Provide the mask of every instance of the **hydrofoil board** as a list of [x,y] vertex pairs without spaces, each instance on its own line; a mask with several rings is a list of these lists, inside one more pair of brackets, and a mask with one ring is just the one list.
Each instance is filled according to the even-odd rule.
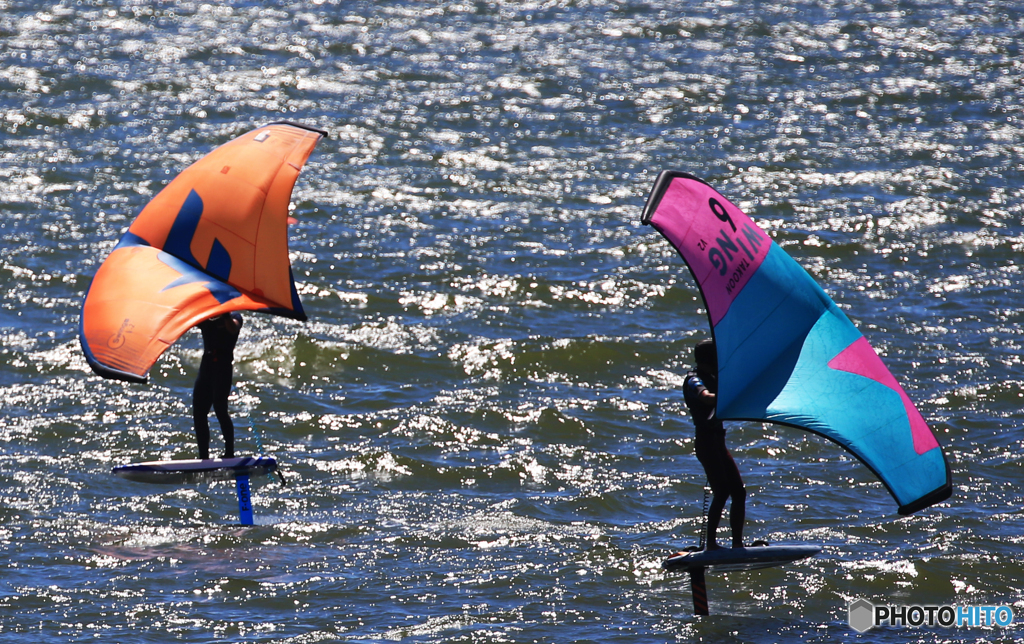
[[269,475],[277,469],[276,461],[273,457],[261,456],[253,456],[222,459],[153,461],[119,466],[112,469],[113,474],[125,479],[139,482],[167,484],[183,484],[217,480],[230,480],[242,476]]
[[671,556],[663,562],[662,567],[667,570],[678,570],[686,572],[709,568],[720,572],[752,570],[778,566],[816,555],[822,550],[819,546],[807,545],[769,545],[735,548],[722,547],[717,549],[681,552]]

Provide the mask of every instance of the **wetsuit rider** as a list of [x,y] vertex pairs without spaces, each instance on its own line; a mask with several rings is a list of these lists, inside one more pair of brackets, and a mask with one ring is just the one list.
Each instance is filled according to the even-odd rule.
[[228,397],[231,389],[233,376],[233,354],[243,322],[241,315],[236,312],[215,317],[198,324],[203,338],[204,350],[193,392],[193,417],[200,459],[209,459],[210,431],[208,417],[210,410],[214,410],[223,435],[225,446],[224,458],[234,458],[234,435],[233,426],[228,410]]
[[717,549],[716,534],[726,501],[731,498],[730,519],[733,547],[742,547],[742,536],[745,519],[745,505],[746,491],[737,466],[726,446],[724,426],[716,415],[718,380],[717,352],[713,340],[704,340],[697,344],[694,350],[696,370],[687,374],[683,385],[684,399],[695,424],[695,452],[706,473],[713,494],[708,513],[706,545],[707,550]]

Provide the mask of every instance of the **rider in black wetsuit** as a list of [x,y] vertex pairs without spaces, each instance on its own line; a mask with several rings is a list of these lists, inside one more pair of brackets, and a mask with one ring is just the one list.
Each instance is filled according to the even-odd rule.
[[204,351],[193,393],[193,417],[200,459],[209,459],[210,431],[208,417],[211,407],[215,412],[223,435],[225,446],[224,458],[234,458],[234,435],[233,426],[228,410],[228,398],[232,384],[233,370],[233,353],[243,323],[241,315],[236,312],[215,317],[198,324],[203,337]]
[[742,535],[745,519],[745,488],[737,466],[725,444],[725,429],[716,415],[718,380],[717,352],[713,340],[704,340],[697,344],[694,351],[696,371],[688,373],[684,382],[684,399],[694,421],[696,429],[695,452],[706,473],[713,495],[708,514],[706,549],[711,550],[721,547],[716,543],[716,533],[726,501],[731,497],[730,520],[733,547],[742,547]]

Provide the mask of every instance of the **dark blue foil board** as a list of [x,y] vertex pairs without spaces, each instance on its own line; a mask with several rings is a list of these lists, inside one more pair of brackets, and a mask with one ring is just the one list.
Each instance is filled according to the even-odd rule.
[[124,465],[113,468],[112,473],[118,477],[137,482],[165,484],[186,484],[217,480],[231,480],[241,476],[252,476],[269,475],[277,469],[276,459],[260,455],[259,457],[238,457],[227,459],[156,461]]
[[755,546],[739,548],[721,548],[709,551],[708,550],[676,553],[663,562],[662,567],[667,570],[676,570],[686,572],[699,569],[713,569],[720,572],[752,570],[777,566],[816,555],[822,550],[819,546],[805,545],[773,545],[769,546]]

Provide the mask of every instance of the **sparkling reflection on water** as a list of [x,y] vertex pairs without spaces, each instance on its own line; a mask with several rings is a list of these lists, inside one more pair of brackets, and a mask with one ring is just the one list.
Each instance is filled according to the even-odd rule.
[[[593,2],[201,3],[67,2],[48,5],[0,0],[0,288],[2,426],[0,430],[0,632],[4,641],[348,641],[818,641],[853,637],[844,613],[851,598],[911,603],[1019,605],[1021,340],[1018,250],[1021,243],[1021,10],[995,2],[699,3]],[[751,493],[748,530],[755,538],[823,544],[823,556],[786,568],[709,577],[713,616],[694,621],[686,579],[661,573],[660,557],[697,539],[703,483],[679,389],[693,341],[707,332],[698,292],[672,248],[637,219],[655,174],[664,167],[690,171],[716,184],[817,277],[881,352],[948,448],[958,489],[952,502],[905,520],[872,475],[831,443],[788,429],[736,423],[729,432]],[[77,344],[79,304],[98,265],[142,206],[178,171],[217,145],[261,123],[295,119],[331,131],[308,164],[294,193],[293,266],[311,322],[302,324],[250,314],[239,350],[235,410],[285,466],[289,484],[255,487],[258,526],[237,527],[230,485],[158,488],[114,480],[106,470],[123,461],[189,456],[188,396],[198,361],[199,338],[187,336],[164,356],[146,387],[101,381],[90,373]],[[1016,631],[913,631],[923,639],[1015,638]],[[870,636],[900,642],[909,634],[892,628]],[[244,429],[239,443],[254,450],[255,436]]]

